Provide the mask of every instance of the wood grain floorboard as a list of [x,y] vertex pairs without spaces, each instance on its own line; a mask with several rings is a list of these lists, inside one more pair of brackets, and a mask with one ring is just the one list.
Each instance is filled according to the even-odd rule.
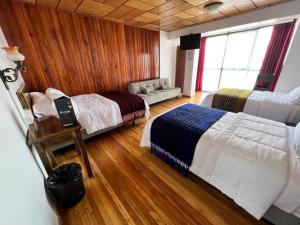
[[[190,175],[188,179],[181,176],[174,170],[162,161],[150,154],[149,148],[139,148],[139,143],[146,120],[141,118],[133,127],[122,127],[90,139],[86,143],[94,175],[90,180],[84,170],[84,179],[86,190],[86,194],[83,200],[75,207],[61,211],[62,220],[64,225],[95,225],[102,224],[113,225],[124,224],[171,225],[175,224],[182,225],[186,224],[203,225],[251,225],[258,224],[262,225],[271,224],[263,219],[258,221],[252,217],[219,191],[195,176]],[[151,107],[151,116],[156,115],[181,104],[189,102],[200,103],[201,93],[197,93],[194,98],[182,98],[166,101]],[[59,162],[63,163],[70,162],[81,162],[80,156],[74,149],[70,148],[56,152],[56,156]]]

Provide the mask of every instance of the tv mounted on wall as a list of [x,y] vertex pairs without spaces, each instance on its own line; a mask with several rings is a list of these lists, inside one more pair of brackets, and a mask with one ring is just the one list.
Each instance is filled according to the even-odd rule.
[[200,41],[201,35],[200,33],[198,34],[192,34],[180,37],[180,50],[186,50],[199,49],[200,47]]

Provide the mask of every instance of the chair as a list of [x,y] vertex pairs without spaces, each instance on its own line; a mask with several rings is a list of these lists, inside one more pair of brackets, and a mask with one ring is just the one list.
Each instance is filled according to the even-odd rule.
[[259,74],[256,81],[255,85],[254,90],[267,91],[268,91],[270,86],[272,82],[274,77],[273,73],[261,73],[263,74]]

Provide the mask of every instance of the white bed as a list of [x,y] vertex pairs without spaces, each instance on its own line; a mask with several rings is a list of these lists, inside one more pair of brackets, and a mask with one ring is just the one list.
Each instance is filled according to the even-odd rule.
[[[70,97],[72,102],[73,108],[77,119],[85,131],[87,135],[94,133],[98,131],[104,130],[118,126],[124,122],[122,117],[120,108],[117,102],[102,96],[98,94],[92,93],[94,94],[87,94]],[[34,92],[30,93],[32,101],[32,106],[33,112],[37,117],[50,116],[58,116],[53,100],[62,96],[67,96],[62,92],[53,88],[48,88],[44,94],[39,92]],[[145,106],[145,117],[148,119],[150,115],[149,107],[145,100],[144,102]]]
[[87,94],[71,97],[71,99],[77,104],[79,113],[76,117],[79,122],[82,126],[83,129],[85,129],[87,134],[90,134],[99,130],[105,129],[109,127],[114,127],[123,122],[121,114],[120,109],[117,103],[100,95],[96,94]]
[[[286,122],[291,123],[298,123],[300,120],[300,87],[299,87],[287,94],[265,91],[253,91],[251,95],[248,98],[244,108],[243,112],[248,114],[273,120],[286,123]],[[210,93],[205,97],[201,103],[201,105],[207,107],[211,107],[214,95],[217,91]]]
[[[203,134],[197,144],[190,171],[220,190],[256,218],[260,219],[272,205],[277,207],[286,212],[300,217],[300,152],[299,147],[300,135],[300,124],[295,128],[289,127],[282,123],[241,113],[227,113]],[[145,127],[141,141],[141,147],[150,147],[150,133],[152,123],[156,117],[149,119]]]
[[[79,95],[70,98],[77,104],[78,112],[77,119],[82,126],[83,129],[85,129],[87,134],[93,133],[97,131],[106,129],[110,127],[114,127],[124,123],[122,118],[120,109],[117,103],[113,101],[98,94],[86,94],[84,95]],[[145,109],[145,117],[147,120],[150,116],[149,106],[144,99]]]

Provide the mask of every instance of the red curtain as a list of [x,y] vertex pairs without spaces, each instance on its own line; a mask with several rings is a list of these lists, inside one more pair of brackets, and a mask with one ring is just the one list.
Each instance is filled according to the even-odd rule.
[[203,73],[205,57],[205,51],[206,41],[206,37],[202,37],[201,40],[200,45],[199,58],[198,63],[198,67],[196,83],[196,91],[201,91],[202,89]]
[[273,73],[274,77],[272,82],[269,88],[270,91],[274,91],[281,72],[283,64],[293,33],[296,22],[296,19],[292,22],[283,24],[275,25],[273,29],[272,35],[263,61],[260,71],[260,73]]

